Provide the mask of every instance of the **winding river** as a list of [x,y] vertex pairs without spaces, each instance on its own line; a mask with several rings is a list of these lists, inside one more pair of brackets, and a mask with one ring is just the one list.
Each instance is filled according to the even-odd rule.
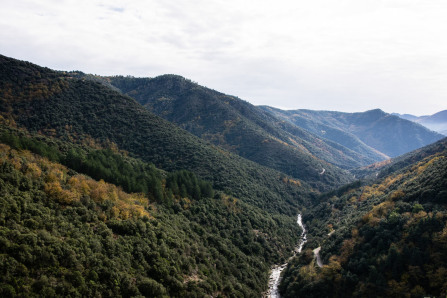
[[[267,297],[274,298],[279,298],[280,296],[278,289],[279,284],[281,280],[281,273],[285,268],[289,262],[284,263],[286,264],[277,265],[272,268],[272,270],[269,281],[269,289]],[[302,222],[302,218],[301,214],[298,214],[297,219],[297,223],[302,229],[301,238],[299,243],[294,250],[294,254],[288,261],[294,256],[302,251],[302,249],[307,240],[306,230]]]

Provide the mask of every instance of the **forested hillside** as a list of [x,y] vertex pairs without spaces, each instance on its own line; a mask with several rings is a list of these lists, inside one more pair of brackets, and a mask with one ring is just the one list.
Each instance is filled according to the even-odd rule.
[[[247,160],[207,143],[150,112],[133,100],[95,82],[73,78],[66,74],[39,67],[32,64],[0,56],[0,80],[1,115],[13,125],[70,142],[103,146],[113,145],[162,169],[169,171],[189,169],[202,178],[212,182],[216,189],[223,190],[243,200],[264,208],[279,210],[292,216],[294,212],[290,207],[304,202],[310,189],[308,185],[296,179],[292,182],[285,175]],[[331,186],[340,185],[349,180],[345,177],[330,172],[321,177],[317,173],[312,185],[317,188],[326,189]]]
[[295,110],[286,111],[269,107],[261,107],[276,116],[314,133],[319,136],[323,137],[343,145],[357,152],[373,158],[377,161],[383,160],[387,157],[395,157],[406,153],[432,143],[443,138],[443,136],[415,123],[384,112],[378,109],[357,113],[347,113],[331,111]]
[[[0,237],[1,241],[1,296],[139,296],[241,296],[258,297],[267,288],[269,266],[290,256],[299,234],[299,229],[294,221],[297,206],[308,205],[316,193],[304,182],[268,168],[260,166],[207,143],[151,113],[132,99],[100,84],[5,57],[0,57],[0,117],[1,167],[0,171],[1,199]],[[322,181],[315,184],[324,188],[329,186]]]
[[[378,110],[348,115],[329,112],[312,114],[316,130],[333,123],[332,130],[343,128],[344,145],[309,132],[237,98],[219,93],[172,75],[148,79],[91,76],[78,72],[60,72],[0,55],[0,297],[80,297],[259,297],[267,290],[269,271],[273,264],[284,264],[292,254],[301,232],[296,222],[297,211],[302,213],[309,240],[301,253],[288,264],[280,289],[284,297],[446,296],[447,292],[447,139],[396,158],[357,169],[352,168],[430,141],[423,131],[407,129],[407,125]],[[324,266],[316,267],[312,249],[320,246]],[[382,135],[397,142],[393,152],[385,152],[394,145],[385,144]],[[353,181],[353,173],[366,180]]]
[[[197,195],[204,184],[191,173],[183,172],[168,174],[163,180],[153,167],[154,179],[161,182],[161,202],[157,201],[156,189],[140,193],[126,193],[118,187],[101,180],[97,181],[28,151],[11,149],[8,145],[0,144],[0,183],[1,187],[0,246],[1,271],[0,284],[1,297],[26,296],[128,296],[143,295],[148,297],[206,295],[231,295],[257,296],[266,287],[269,264],[279,258],[280,251],[285,252],[293,248],[278,241],[282,238],[291,236],[282,232],[282,225],[295,230],[294,221],[289,221],[287,216],[272,216],[222,193],[213,194],[212,189]],[[24,146],[29,145],[44,152],[58,152],[32,140],[21,139],[14,144]],[[101,163],[100,152],[92,151],[91,158],[85,162],[93,167]],[[288,239],[289,244],[297,239]]]
[[376,161],[365,157],[337,144],[317,137],[295,126],[280,120],[263,111],[257,107],[236,97],[223,94],[199,85],[179,76],[171,75],[165,75],[154,78],[111,77],[103,78],[106,84],[111,84],[119,89],[125,94],[134,98],[140,103],[156,114],[174,123],[196,135],[212,143],[258,163],[278,170],[297,178],[304,179],[310,183],[319,179],[319,174],[324,167],[332,175],[345,175],[329,162],[343,168],[355,167]]
[[[288,265],[281,288],[284,297],[345,297],[349,296],[368,297],[401,297],[405,296],[420,297],[444,297],[447,292],[447,152],[447,139],[402,157],[379,174],[380,178],[369,183],[359,182],[322,196],[319,204],[305,213],[304,217],[310,238],[305,252]],[[320,246],[324,265],[321,269],[316,266],[311,249]]]

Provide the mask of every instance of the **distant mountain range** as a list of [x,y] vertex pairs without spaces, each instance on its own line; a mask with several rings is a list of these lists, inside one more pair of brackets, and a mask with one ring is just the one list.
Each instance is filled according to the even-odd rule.
[[309,131],[321,137],[336,142],[353,150],[359,153],[369,156],[378,160],[387,156],[394,157],[429,144],[443,138],[443,136],[411,122],[386,113],[379,109],[356,113],[347,113],[331,111],[295,110],[285,111],[269,107],[261,107],[265,110],[270,112],[274,115]]
[[295,177],[308,177],[315,180],[322,167],[332,173],[338,172],[322,160],[345,169],[353,168],[369,164],[402,154],[439,140],[442,136],[412,123],[378,110],[374,110],[361,113],[347,113],[303,110],[285,111],[269,107],[257,107],[236,97],[223,94],[199,85],[179,76],[165,75],[154,78],[112,77],[89,77],[112,87],[133,98],[154,113],[176,124],[194,134],[212,143],[258,163],[286,173]]
[[400,117],[400,118],[409,120],[420,124],[432,130],[442,134],[447,137],[447,110],[444,110],[439,112],[432,115],[422,116],[416,116],[409,114],[402,114],[394,113],[392,114]]

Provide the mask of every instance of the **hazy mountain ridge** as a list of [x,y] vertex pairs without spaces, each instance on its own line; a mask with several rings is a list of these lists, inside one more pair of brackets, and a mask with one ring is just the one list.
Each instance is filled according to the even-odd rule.
[[261,106],[261,108],[268,112],[297,126],[305,129],[323,138],[325,138],[361,154],[367,157],[374,162],[389,158],[388,156],[367,145],[363,142],[355,135],[343,129],[336,127],[334,127],[332,123],[328,122],[324,119],[316,119],[310,115],[300,114],[294,113],[294,111],[287,111],[267,106]]
[[395,115],[401,118],[409,120],[420,124],[432,130],[442,134],[447,137],[447,110],[443,110],[432,115],[420,116],[416,116],[409,114],[405,114],[393,113],[393,115]]
[[379,109],[356,113],[349,113],[330,111],[296,110],[284,111],[268,107],[263,108],[286,120],[312,132],[330,139],[335,142],[339,142],[351,149],[368,155],[374,157],[379,161],[385,159],[386,156],[393,157],[406,153],[434,142],[443,138],[440,134],[431,131],[421,126],[393,115],[388,114]]

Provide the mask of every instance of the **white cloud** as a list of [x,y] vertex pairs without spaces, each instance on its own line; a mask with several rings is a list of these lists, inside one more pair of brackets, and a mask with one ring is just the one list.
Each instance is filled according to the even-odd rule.
[[253,103],[285,107],[359,111],[378,107],[390,112],[413,113],[431,113],[447,108],[444,102],[447,95],[447,41],[445,37],[447,2],[438,0],[334,0],[294,1],[201,0],[155,1],[93,0],[71,1],[42,0],[38,2],[29,0],[3,0],[0,15],[0,46],[2,54],[58,69],[75,69],[98,74],[128,74],[140,76],[154,76],[165,73],[177,73],[217,90],[238,96]]

